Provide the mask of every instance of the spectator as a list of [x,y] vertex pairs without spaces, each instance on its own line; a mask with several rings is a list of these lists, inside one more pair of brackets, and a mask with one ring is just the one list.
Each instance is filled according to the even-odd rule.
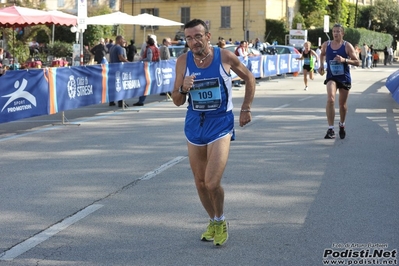
[[384,65],[387,65],[389,54],[388,53],[388,49],[386,45],[383,51],[384,53]]
[[[160,55],[158,47],[156,47],[156,44],[154,39],[150,37],[149,37],[147,41],[147,45],[145,49],[144,50],[142,59],[143,61],[152,62],[156,62],[160,60]],[[139,101],[133,104],[133,106],[143,106],[147,96],[143,96],[145,95],[139,97]]]
[[0,63],[3,63],[3,60],[6,59],[11,59],[11,54],[3,49],[4,48],[0,48]]
[[392,65],[393,57],[393,49],[391,45],[389,49],[388,47],[388,62],[391,66]]
[[377,67],[378,59],[379,61],[379,56],[377,51],[374,51],[373,58],[373,67]]
[[[111,63],[128,62],[126,54],[126,51],[122,46],[125,41],[123,37],[124,36],[118,35],[116,38],[115,42],[115,46],[114,44],[109,52],[110,54],[110,61]],[[128,106],[123,100],[119,100],[118,103],[118,107],[121,107]],[[111,106],[115,106],[115,104],[114,102],[110,102],[109,105]]]
[[155,43],[155,47],[157,47],[158,49],[157,39],[156,35],[151,34],[147,35],[147,40],[142,44],[140,52],[140,57],[142,61],[145,55],[144,54],[146,50],[147,45],[148,47],[148,42],[149,38],[152,38],[153,39]]
[[[171,38],[168,37],[163,39],[162,44],[159,49],[160,55],[160,59],[163,60],[169,60],[170,58],[170,53],[169,48],[168,48],[171,43]],[[167,92],[167,93],[164,92],[159,95],[164,96],[168,94],[171,95],[171,92]]]
[[94,56],[94,60],[97,64],[101,64],[103,61],[106,55],[108,50],[107,49],[105,45],[105,42],[103,38],[100,38],[99,43],[90,50],[90,51]]
[[361,54],[362,66],[363,70],[366,66],[367,62],[367,54],[369,49],[367,45],[364,42],[363,45],[361,49]]
[[35,40],[37,39],[32,39],[31,43],[30,41],[29,44],[30,56],[34,56],[32,55],[37,54],[39,53],[39,43]]
[[106,47],[109,53],[110,53],[110,51],[111,47],[115,44],[114,43],[112,39],[109,39],[109,41],[106,45]]
[[163,39],[162,45],[159,47],[160,57],[161,60],[166,60],[170,59],[170,52],[168,47],[171,43],[171,38],[168,37],[168,38]]
[[219,40],[219,41],[217,45],[219,48],[225,48],[226,44],[225,40],[223,39]]
[[256,38],[255,41],[254,48],[258,50],[263,54],[264,54],[264,47],[262,42],[261,42],[259,38]]
[[132,62],[134,61],[134,57],[137,53],[137,49],[135,45],[134,46],[135,42],[132,38],[132,40],[130,40],[130,45],[128,46],[127,57],[128,61]]

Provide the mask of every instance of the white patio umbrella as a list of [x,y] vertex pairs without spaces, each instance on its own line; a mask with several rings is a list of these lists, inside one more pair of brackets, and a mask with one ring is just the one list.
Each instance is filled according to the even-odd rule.
[[143,13],[133,17],[136,19],[134,21],[135,25],[148,26],[180,26],[185,24],[178,22],[171,20],[155,16],[152,15],[147,13]]
[[88,25],[124,25],[122,24],[129,25],[137,25],[136,22],[135,17],[125,13],[118,11],[113,13],[102,15],[97,16],[89,17],[85,20]]

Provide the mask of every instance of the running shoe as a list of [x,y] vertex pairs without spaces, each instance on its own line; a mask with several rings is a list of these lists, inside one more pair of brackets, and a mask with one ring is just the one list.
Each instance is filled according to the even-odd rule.
[[204,241],[210,241],[214,240],[215,231],[214,222],[210,220],[208,226],[207,225],[207,229],[201,236],[201,240]]
[[214,222],[215,233],[213,243],[216,246],[222,246],[228,239],[228,225],[226,221],[221,221],[219,222]]
[[345,128],[344,126],[340,126],[339,129],[340,127],[339,131],[339,135],[341,139],[344,139],[346,135]]
[[328,129],[326,134],[324,138],[327,139],[335,139],[335,133],[333,129]]
[[304,90],[307,91],[308,90],[308,86],[305,86]]

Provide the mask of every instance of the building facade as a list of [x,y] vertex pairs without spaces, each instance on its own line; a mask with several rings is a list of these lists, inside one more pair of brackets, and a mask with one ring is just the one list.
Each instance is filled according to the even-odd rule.
[[[205,0],[198,1],[186,0],[126,0],[122,2],[122,7],[121,11],[130,14],[137,15],[141,13],[149,13],[164,18],[184,23],[196,18],[202,19],[207,23],[212,35],[212,42],[216,44],[218,37],[222,37],[227,40],[230,38],[234,41],[238,41],[246,39],[249,40],[259,37],[262,41],[264,39],[266,27],[265,22],[266,17],[274,19],[279,19],[286,16],[287,8],[286,4],[291,2],[295,3],[295,0],[223,0],[219,1]],[[159,41],[166,37],[174,38],[178,33],[182,31],[182,27],[178,26],[170,27],[148,27],[144,28],[139,26],[125,25],[124,28],[125,39],[132,38],[140,42],[145,39],[145,34],[152,33],[156,35]],[[279,9],[267,14],[267,1],[284,2],[285,4],[279,3]]]

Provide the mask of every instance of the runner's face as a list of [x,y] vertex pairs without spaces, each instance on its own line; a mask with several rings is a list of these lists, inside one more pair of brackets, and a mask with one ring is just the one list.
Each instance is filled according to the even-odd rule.
[[208,43],[210,39],[210,33],[205,31],[204,27],[201,25],[197,25],[196,27],[190,28],[185,29],[185,39],[190,49],[193,53],[197,55],[201,55],[206,54],[208,49],[209,49],[209,45]]
[[344,33],[343,34],[343,29],[340,27],[334,27],[332,31],[333,32],[333,36],[334,40],[342,40]]

